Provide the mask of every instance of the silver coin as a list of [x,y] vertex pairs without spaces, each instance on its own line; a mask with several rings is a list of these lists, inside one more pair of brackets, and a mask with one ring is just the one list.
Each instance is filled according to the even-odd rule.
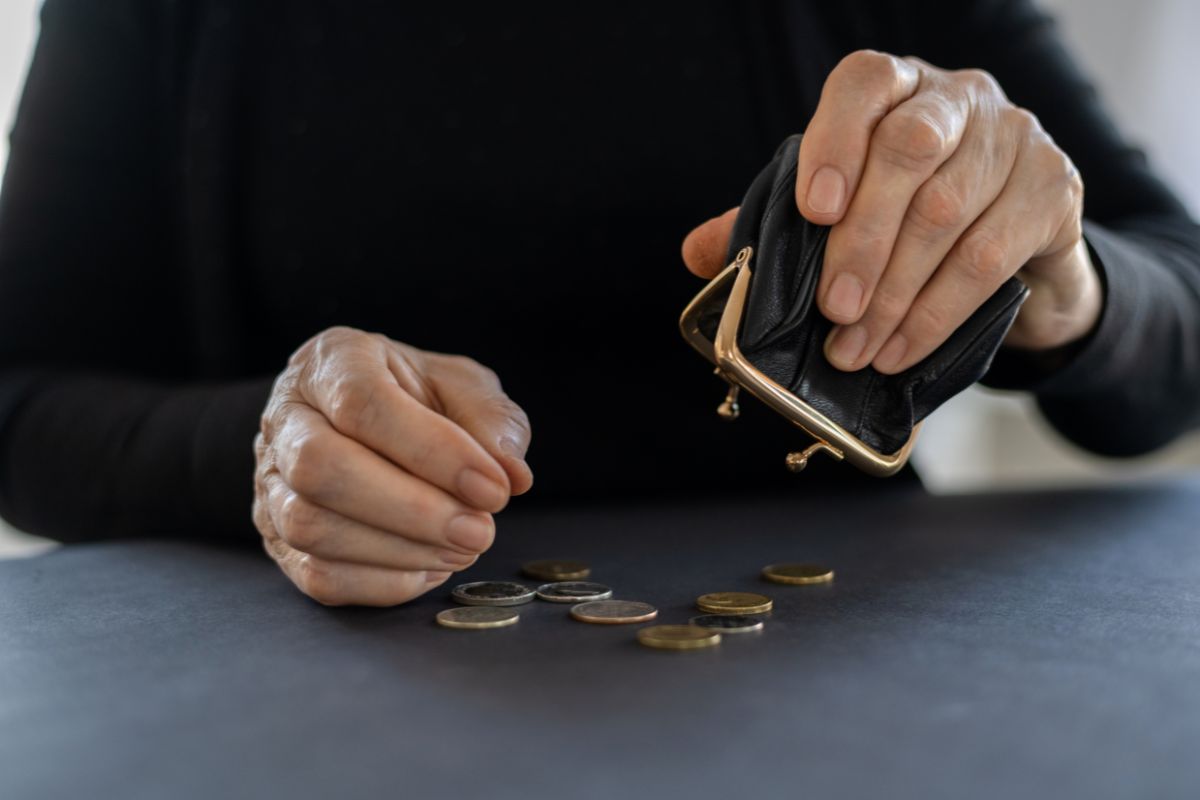
[[589,601],[605,600],[611,597],[614,591],[609,587],[598,583],[582,581],[562,581],[542,585],[537,590],[537,596],[543,600],[559,603],[577,603]]
[[627,624],[647,621],[656,617],[658,609],[646,603],[630,601],[614,600],[610,599],[581,603],[572,607],[569,612],[573,618],[580,621],[598,624]]
[[477,606],[473,607],[459,607],[443,610],[436,615],[436,620],[439,625],[450,628],[476,630],[503,627],[515,624],[519,618],[519,614],[512,609],[487,606]]
[[534,590],[515,582],[484,581],[459,585],[453,589],[451,596],[455,601],[466,605],[485,606],[513,606],[531,602],[535,596]]
[[762,617],[741,615],[707,614],[691,618],[690,625],[717,630],[723,633],[744,633],[760,631],[765,626]]

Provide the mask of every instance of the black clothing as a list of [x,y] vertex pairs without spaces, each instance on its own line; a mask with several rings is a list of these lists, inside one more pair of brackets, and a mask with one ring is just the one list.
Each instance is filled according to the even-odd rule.
[[303,340],[334,323],[370,329],[423,348],[467,354],[494,368],[533,421],[534,500],[588,493],[713,492],[774,485],[800,491],[866,481],[847,467],[816,465],[798,481],[781,468],[783,453],[805,437],[749,401],[742,421],[727,427],[712,414],[723,389],[674,330],[680,308],[700,286],[679,263],[680,239],[696,223],[732,206],[784,135],[805,128],[825,76],[845,53],[864,47],[920,56],[939,66],[988,68],[1015,102],[1033,110],[1083,173],[1089,243],[1108,290],[1099,330],[1056,370],[1008,352],[992,372],[994,383],[1035,389],[1049,420],[1076,442],[1104,453],[1135,453],[1160,445],[1195,423],[1200,402],[1200,232],[1176,200],[1116,133],[1055,39],[1051,24],[1026,2],[682,2],[512,5],[456,2],[416,4],[209,0],[46,0],[42,33],[15,126],[0,210],[0,513],[25,530],[63,538],[173,532],[181,536],[254,540],[250,516],[253,436],[274,375]]

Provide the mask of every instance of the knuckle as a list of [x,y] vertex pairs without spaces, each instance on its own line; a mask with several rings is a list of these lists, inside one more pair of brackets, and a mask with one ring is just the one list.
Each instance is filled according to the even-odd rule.
[[319,508],[292,492],[279,505],[276,527],[281,538],[296,550],[307,551],[319,545],[323,538],[324,530],[321,524],[321,513]]
[[274,531],[266,505],[262,498],[257,493],[252,504],[252,519],[255,526],[259,533],[265,538],[271,538]]
[[959,229],[966,221],[968,207],[963,193],[942,177],[935,175],[920,188],[915,195],[909,209],[909,217],[919,230],[939,235],[947,231]]
[[300,435],[289,447],[289,458],[283,459],[279,466],[281,473],[289,486],[295,491],[308,496],[319,496],[326,492],[329,478],[329,449],[323,437],[315,433],[309,432]]
[[881,327],[893,327],[894,323],[903,318],[911,303],[911,298],[902,296],[881,285],[876,291],[871,301],[871,315]]
[[314,600],[324,605],[338,605],[343,602],[338,584],[331,565],[326,562],[311,556],[306,555],[296,561],[296,573],[294,583],[307,595]]
[[405,464],[409,470],[420,475],[427,475],[434,471],[432,467],[445,457],[449,457],[461,449],[461,444],[448,425],[438,424],[429,427],[423,437],[413,437],[410,450],[406,457]]
[[897,61],[893,56],[877,51],[864,49],[853,52],[844,57],[835,70],[841,75],[845,76],[856,85],[883,89],[891,86],[897,79],[899,68]]
[[985,228],[970,232],[963,242],[961,263],[967,278],[984,285],[1000,284],[1007,271],[1009,258],[1008,249],[1001,238]]
[[950,137],[945,128],[926,113],[913,111],[897,111],[885,117],[878,127],[874,141],[879,153],[887,163],[904,170],[914,172],[926,172],[942,161],[951,144]]
[[453,511],[446,508],[445,504],[433,491],[414,491],[404,502],[405,516],[412,520],[426,520],[430,521],[450,519],[453,515]]
[[1028,137],[1040,133],[1042,129],[1038,118],[1030,111],[1024,108],[1014,106],[1004,111],[1004,117],[1007,125]]
[[1066,177],[1067,191],[1070,198],[1075,206],[1081,206],[1084,194],[1084,185],[1080,173],[1068,159],[1069,172]]
[[977,68],[971,68],[954,72],[955,76],[976,92],[980,94],[990,94],[1004,96],[999,83],[991,73],[985,70]]
[[495,371],[472,358],[464,355],[455,355],[447,357],[451,364],[457,369],[464,373],[469,374],[486,383],[496,386],[500,384],[499,377]]
[[346,376],[335,379],[330,395],[329,420],[335,429],[352,438],[359,438],[370,429],[376,412],[375,399],[380,386],[377,381],[355,376]]
[[928,302],[917,302],[912,308],[909,315],[906,334],[910,342],[910,348],[919,349],[944,337],[950,330],[950,321],[948,311]]

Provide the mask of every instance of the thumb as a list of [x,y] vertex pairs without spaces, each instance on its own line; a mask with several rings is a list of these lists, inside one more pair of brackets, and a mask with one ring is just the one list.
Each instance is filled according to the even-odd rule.
[[694,229],[685,237],[682,247],[683,260],[690,271],[700,277],[707,278],[715,277],[726,265],[726,256],[735,220],[739,209],[735,207],[718,217],[711,219]]
[[531,426],[523,409],[505,394],[495,373],[468,358],[451,357],[440,360],[438,368],[429,372],[430,383],[445,416],[467,431],[503,467],[509,478],[513,495],[523,494],[531,488],[534,475],[524,459],[531,440]]

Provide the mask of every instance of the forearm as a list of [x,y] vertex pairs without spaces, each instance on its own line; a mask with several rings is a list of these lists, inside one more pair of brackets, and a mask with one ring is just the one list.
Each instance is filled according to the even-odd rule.
[[14,525],[29,532],[68,541],[151,535],[254,544],[258,539],[250,515],[253,468],[252,442],[272,379],[266,378],[219,384],[172,386],[129,378],[71,372],[10,369],[0,373],[0,513]]

